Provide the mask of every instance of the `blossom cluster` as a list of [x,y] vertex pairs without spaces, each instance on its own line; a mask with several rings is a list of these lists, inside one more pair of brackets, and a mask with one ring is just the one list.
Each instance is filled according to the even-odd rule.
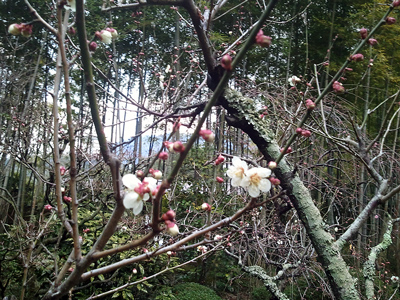
[[25,23],[18,24],[14,23],[16,24],[11,24],[8,28],[8,32],[11,34],[16,36],[21,35],[28,38],[32,35],[33,24],[23,24]]
[[118,36],[118,31],[113,28],[106,28],[105,30],[97,31],[95,34],[96,37],[104,43],[107,44],[111,44],[112,40],[116,39]]
[[162,215],[162,219],[163,219],[166,226],[166,231],[172,236],[176,236],[178,233],[179,235],[179,229],[176,223],[175,216],[176,218],[176,213],[172,210],[170,210],[168,211]]
[[133,209],[133,214],[137,215],[142,211],[143,207],[143,202],[149,199],[151,195],[156,195],[158,188],[157,183],[157,179],[150,177],[145,177],[142,181],[132,174],[125,174],[122,179],[123,185],[127,187],[127,189],[123,201],[125,208],[129,209]]
[[260,192],[268,192],[271,188],[271,182],[267,179],[271,174],[271,170],[267,168],[256,167],[249,169],[247,163],[239,158],[235,156],[232,160],[232,164],[229,168],[226,174],[232,179],[231,184],[235,187],[242,187],[246,189],[251,197],[256,197],[260,196]]

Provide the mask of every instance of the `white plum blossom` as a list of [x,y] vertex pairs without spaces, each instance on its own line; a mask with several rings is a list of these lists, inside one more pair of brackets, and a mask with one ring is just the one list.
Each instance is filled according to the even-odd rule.
[[232,166],[230,166],[226,174],[232,179],[231,184],[235,187],[242,187],[248,190],[250,197],[258,197],[260,194],[260,192],[268,192],[271,188],[271,182],[267,179],[271,174],[271,170],[267,168],[255,167],[257,168],[248,169],[247,163],[243,161],[237,157],[232,158]]
[[264,192],[268,192],[271,188],[271,182],[267,179],[271,174],[271,170],[266,168],[260,168],[253,168],[249,170],[245,171],[245,175],[243,179],[242,178],[241,186],[243,187],[247,187],[250,196],[254,197],[258,197],[260,195],[260,191]]
[[399,282],[399,277],[397,276],[392,276],[391,279],[392,282],[395,283]]
[[241,183],[245,175],[245,173],[248,169],[247,163],[243,161],[239,158],[235,156],[232,160],[232,166],[230,166],[226,174],[231,178],[232,178],[231,184],[235,187],[241,186]]
[[297,85],[295,84],[301,82],[301,79],[294,75],[288,79],[289,84],[293,87],[293,86]]
[[151,197],[149,194],[157,187],[157,180],[153,178],[149,177],[144,178],[141,182],[135,175],[131,174],[127,174],[123,176],[122,181],[127,188],[123,201],[125,208],[129,209],[133,209],[133,214],[137,215],[142,211],[143,207],[143,200],[147,200]]

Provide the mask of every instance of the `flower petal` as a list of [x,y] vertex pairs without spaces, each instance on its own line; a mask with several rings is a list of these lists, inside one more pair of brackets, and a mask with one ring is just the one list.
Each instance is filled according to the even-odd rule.
[[242,178],[238,177],[233,177],[231,183],[233,187],[237,187],[241,186]]
[[260,190],[254,185],[250,185],[248,188],[249,195],[252,197],[258,197],[260,194]]
[[271,182],[267,179],[262,179],[259,184],[258,187],[262,192],[268,192],[271,188]]
[[127,187],[127,188],[132,190],[137,187],[140,183],[141,182],[135,175],[131,174],[127,174],[122,177],[122,179],[123,185]]
[[256,168],[257,170],[258,175],[261,177],[269,177],[271,174],[271,170],[267,168]]
[[139,197],[139,195],[135,192],[126,192],[123,201],[123,205],[128,209],[135,207],[137,201]]
[[139,200],[141,201],[137,201],[136,204],[135,208],[134,206],[133,208],[133,212],[136,216],[137,215],[142,211],[143,207],[143,201]]
[[250,177],[244,176],[241,181],[240,184],[240,186],[244,187],[248,187],[250,185],[251,181],[250,182]]
[[144,183],[147,183],[147,185],[149,188],[152,193],[155,188],[156,190],[157,185],[157,179],[156,179],[152,177],[145,177],[143,180]]

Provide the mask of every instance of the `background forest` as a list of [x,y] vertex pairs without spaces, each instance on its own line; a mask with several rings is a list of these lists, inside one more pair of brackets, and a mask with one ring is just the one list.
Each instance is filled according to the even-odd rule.
[[[399,299],[400,253],[400,177],[399,138],[400,120],[400,33],[398,1],[289,0],[209,0],[86,0],[84,11],[82,1],[76,1],[0,0],[0,299],[265,299]],[[255,197],[249,196],[250,188],[234,185],[226,171],[234,169],[236,157],[250,169],[270,168],[272,189]],[[138,215],[124,207],[125,197],[133,191],[126,183],[126,174],[157,179],[158,185]],[[260,28],[271,45],[264,47],[257,40]],[[179,235],[168,226],[177,224]]]

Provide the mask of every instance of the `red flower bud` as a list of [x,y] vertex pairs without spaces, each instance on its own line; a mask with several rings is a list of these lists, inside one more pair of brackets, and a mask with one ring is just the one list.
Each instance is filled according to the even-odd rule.
[[141,170],[137,170],[136,173],[137,178],[142,179],[144,176],[144,172]]
[[362,54],[358,53],[359,54],[352,55],[351,58],[352,60],[358,62],[363,60],[364,58],[364,56]]
[[69,34],[74,35],[76,34],[76,31],[74,27],[69,27],[68,32]]
[[199,131],[199,135],[207,142],[213,142],[215,140],[215,136],[213,132],[211,130],[205,129],[206,130],[201,130]]
[[310,137],[311,136],[311,132],[308,130],[303,130],[301,133],[302,136],[306,137]]
[[308,110],[313,110],[315,108],[315,104],[311,99],[307,99],[305,103],[306,103],[306,106]]
[[225,160],[225,158],[221,155],[220,154],[216,160],[215,160],[214,164],[217,165],[218,165],[224,162]]
[[219,183],[223,183],[224,181],[224,179],[220,177],[216,177],[216,181]]
[[180,153],[184,152],[185,148],[185,147],[182,143],[181,141],[177,141],[173,143],[173,150],[178,153]]
[[64,166],[60,166],[60,173],[62,177],[64,175],[66,171],[66,169]]
[[49,204],[48,204],[44,206],[44,209],[47,210],[52,210],[53,207]]
[[368,36],[368,32],[366,28],[362,28],[360,31],[360,35],[362,39],[364,39]]
[[209,211],[211,211],[211,207],[210,204],[206,203],[203,203],[201,206],[202,210]]
[[160,153],[158,157],[159,157],[159,159],[163,160],[167,160],[169,156],[170,155],[166,152],[164,151]]
[[367,43],[371,45],[372,46],[376,45],[378,43],[376,39],[370,38],[372,39],[368,39]]
[[168,211],[162,215],[162,219],[165,221],[173,221],[175,219],[176,215],[176,213],[172,210],[170,210]]
[[32,25],[24,24],[20,24],[21,28],[21,35],[28,38],[29,37],[32,35],[33,25],[31,24]]
[[264,35],[263,31],[260,29],[256,36],[255,40],[257,44],[264,48],[265,47],[269,47],[271,44],[272,38],[269,36]]
[[337,81],[335,81],[332,86],[333,89],[335,93],[336,93],[340,94],[345,92],[345,89],[341,83]]
[[276,185],[280,185],[280,183],[281,183],[279,179],[274,177],[273,177],[269,178],[269,179],[271,183],[271,184]]
[[89,50],[93,52],[96,51],[97,47],[97,43],[93,41],[94,42],[89,43]]
[[[287,147],[289,148],[287,149],[285,154],[288,154],[292,152],[292,148],[291,147]],[[281,147],[280,152],[283,152],[284,148],[282,148]]]
[[391,25],[395,23],[396,23],[396,19],[393,17],[387,17],[386,20],[386,24]]
[[220,62],[222,67],[228,71],[231,71],[232,69],[231,62],[232,64],[232,59],[230,55],[228,54],[227,54],[223,56]]

